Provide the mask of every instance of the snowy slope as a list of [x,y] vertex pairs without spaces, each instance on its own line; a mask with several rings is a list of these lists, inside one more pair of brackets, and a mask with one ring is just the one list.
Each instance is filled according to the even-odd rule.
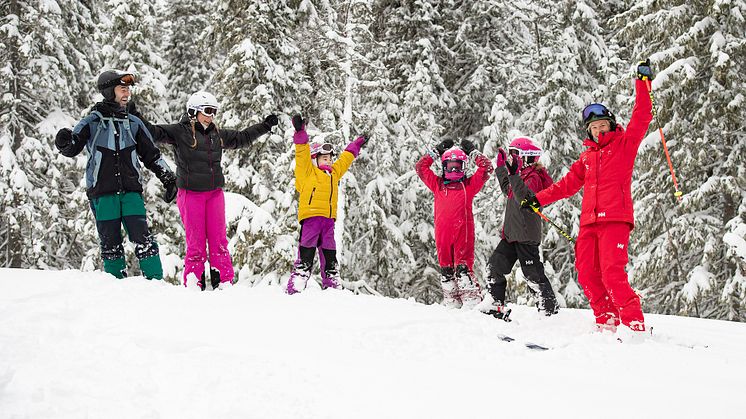
[[[655,327],[655,336],[640,342],[618,343],[615,336],[591,333],[591,314],[585,310],[562,310],[558,316],[543,319],[531,307],[514,307],[515,322],[508,324],[475,312],[459,311],[407,301],[310,288],[303,294],[288,297],[277,287],[245,287],[240,284],[228,290],[202,293],[140,278],[116,280],[100,272],[0,270],[0,418],[543,418],[741,418],[746,410],[746,324],[650,315],[647,322]],[[554,347],[544,352],[527,350],[521,342],[528,340]],[[501,342],[496,336],[502,333],[515,337],[517,342]]]

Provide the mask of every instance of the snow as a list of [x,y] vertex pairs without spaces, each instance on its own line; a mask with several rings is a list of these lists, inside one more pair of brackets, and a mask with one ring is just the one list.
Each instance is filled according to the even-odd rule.
[[[100,272],[0,270],[0,418],[228,418],[452,418],[493,417],[612,418],[645,417],[657,418],[740,417],[745,407],[743,377],[746,373],[746,324],[649,314],[646,322],[655,327],[653,336],[618,343],[615,335],[592,332],[590,311],[565,309],[551,318],[540,317],[532,307],[513,306],[515,322],[505,323],[475,312],[423,305],[410,300],[357,295],[344,291],[322,291],[314,284],[302,294],[287,297],[278,286],[244,287],[241,282],[227,291],[201,292],[135,277],[120,281]],[[547,352],[527,350],[521,342],[530,341],[553,347]],[[503,333],[518,340],[509,344],[496,338]]]

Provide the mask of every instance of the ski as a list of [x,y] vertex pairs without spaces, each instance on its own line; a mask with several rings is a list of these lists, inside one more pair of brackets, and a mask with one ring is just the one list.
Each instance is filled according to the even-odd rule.
[[[539,351],[546,351],[551,349],[548,347],[531,342],[522,342],[525,347],[532,350]],[[513,342],[517,340],[507,335],[502,334],[498,334],[498,338],[502,341],[507,342]]]

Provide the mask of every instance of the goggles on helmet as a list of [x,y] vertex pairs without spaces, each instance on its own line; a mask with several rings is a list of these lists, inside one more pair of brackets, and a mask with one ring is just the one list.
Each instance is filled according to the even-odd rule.
[[218,109],[215,107],[209,106],[205,106],[203,107],[199,107],[198,110],[200,112],[207,116],[212,117],[214,117],[217,113]]
[[324,155],[331,154],[331,155],[335,154],[333,145],[330,143],[325,143],[321,144],[315,144],[311,149],[311,155],[315,158],[318,154]]
[[463,172],[463,161],[459,160],[446,160],[444,166],[444,170],[446,173],[451,172]]
[[597,103],[593,103],[588,105],[583,109],[582,113],[583,121],[586,125],[592,121],[602,119],[612,120],[615,118],[608,109],[604,105]]
[[509,154],[516,156],[524,157],[531,156],[538,157],[542,155],[542,151],[540,150],[526,150],[515,147],[509,147]]
[[127,85],[131,86],[135,84],[135,79],[134,75],[130,74],[126,74],[119,79],[119,84],[122,85]]

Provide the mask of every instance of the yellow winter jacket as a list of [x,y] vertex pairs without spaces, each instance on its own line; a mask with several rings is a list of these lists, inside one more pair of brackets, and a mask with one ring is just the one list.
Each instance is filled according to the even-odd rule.
[[339,157],[333,164],[331,174],[318,168],[313,165],[310,153],[310,147],[308,143],[295,145],[296,151],[295,181],[296,189],[300,194],[298,217],[299,221],[316,216],[331,218],[336,220],[338,192],[338,182],[349,168],[355,157],[351,152],[347,151],[342,152]]

